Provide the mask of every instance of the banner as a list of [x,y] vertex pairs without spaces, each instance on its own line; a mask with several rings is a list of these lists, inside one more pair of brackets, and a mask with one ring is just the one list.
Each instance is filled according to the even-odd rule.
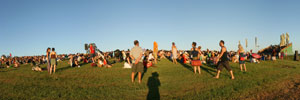
[[248,46],[248,42],[246,37],[246,49]]
[[255,37],[255,47],[259,46],[257,44],[258,39],[257,41],[257,37]]

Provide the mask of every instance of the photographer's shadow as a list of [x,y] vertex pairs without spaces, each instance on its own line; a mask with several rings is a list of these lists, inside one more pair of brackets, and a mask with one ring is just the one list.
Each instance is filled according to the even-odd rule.
[[147,83],[148,89],[149,91],[148,90],[147,100],[160,100],[159,86],[161,85],[159,78],[159,74],[157,72],[153,72],[151,77],[148,78],[148,82]]

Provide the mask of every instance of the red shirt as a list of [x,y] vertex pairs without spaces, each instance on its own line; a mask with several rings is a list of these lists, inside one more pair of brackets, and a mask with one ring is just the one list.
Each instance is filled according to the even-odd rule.
[[186,63],[187,60],[185,56],[183,54],[183,59],[184,61],[182,62]]
[[107,64],[106,60],[104,60],[103,63],[105,66]]
[[94,48],[92,47],[94,46],[90,46],[91,53],[94,54],[95,52]]

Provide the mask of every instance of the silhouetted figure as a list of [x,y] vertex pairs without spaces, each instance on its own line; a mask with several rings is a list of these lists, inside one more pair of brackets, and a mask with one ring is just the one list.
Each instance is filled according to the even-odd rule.
[[299,61],[298,51],[296,49],[295,53],[294,58],[295,61]]
[[158,77],[159,77],[159,74],[157,72],[153,72],[151,77],[148,78],[147,86],[148,86],[149,91],[147,96],[147,100],[160,100],[159,86],[161,85],[160,81]]

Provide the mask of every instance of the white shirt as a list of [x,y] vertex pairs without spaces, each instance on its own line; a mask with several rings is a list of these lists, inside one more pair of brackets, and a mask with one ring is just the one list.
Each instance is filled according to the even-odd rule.
[[154,59],[154,57],[152,53],[150,54],[149,55],[148,60]]

